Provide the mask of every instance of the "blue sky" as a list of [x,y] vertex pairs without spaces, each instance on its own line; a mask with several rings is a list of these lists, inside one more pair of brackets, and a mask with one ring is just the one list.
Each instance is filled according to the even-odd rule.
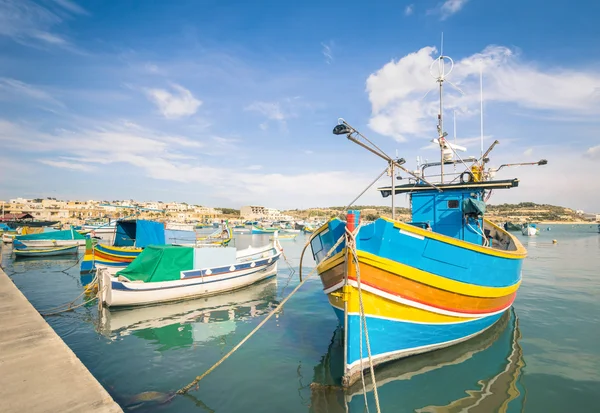
[[[457,62],[449,79],[465,93],[447,87],[446,130],[452,136],[452,115],[456,113],[458,141],[474,155],[479,154],[479,69],[484,72],[484,134],[487,147],[495,138],[501,142],[492,154],[492,164],[549,159],[548,167],[503,170],[497,178],[521,178],[520,188],[493,194],[492,203],[530,200],[600,212],[600,182],[592,171],[600,165],[600,57],[600,29],[596,16],[600,15],[600,3],[577,1],[487,1],[481,0],[344,2],[218,1],[144,1],[2,0],[0,8],[0,200],[16,197],[53,197],[73,199],[123,199],[181,201],[205,205],[238,207],[249,203],[281,208],[345,205],[384,169],[382,161],[330,131],[341,116],[388,151],[406,158],[413,169],[416,156],[433,159],[438,156],[428,141],[436,135],[436,93],[424,94],[436,84],[427,69],[440,50],[440,35],[444,33],[444,52]],[[388,204],[373,190],[364,195],[359,204]],[[406,198],[398,196],[398,204],[406,206]]]

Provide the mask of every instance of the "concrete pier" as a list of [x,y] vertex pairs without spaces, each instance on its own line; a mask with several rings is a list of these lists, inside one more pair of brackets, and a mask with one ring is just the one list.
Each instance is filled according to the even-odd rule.
[[14,284],[10,278],[0,268],[0,413],[75,412],[123,412],[119,406],[81,362],[73,352],[46,322]]

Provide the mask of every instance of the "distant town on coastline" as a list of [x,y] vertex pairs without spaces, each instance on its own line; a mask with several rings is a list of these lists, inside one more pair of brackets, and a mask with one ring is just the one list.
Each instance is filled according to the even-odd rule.
[[[179,202],[140,202],[132,200],[95,201],[61,200],[54,198],[17,198],[0,202],[0,220],[19,219],[27,218],[77,224],[85,221],[109,218],[114,219],[132,218],[132,217],[175,222],[205,222],[223,219],[263,220],[268,221],[321,220],[345,215],[345,207],[339,206],[320,208],[282,210],[255,205],[243,206],[239,209],[223,207],[210,207]],[[517,204],[488,205],[487,218],[496,222],[515,222],[600,222],[600,214],[586,212],[553,205],[524,202]],[[352,209],[361,210],[363,219],[371,221],[381,216],[391,217],[391,206],[352,206]],[[397,220],[410,220],[410,208],[396,207]]]

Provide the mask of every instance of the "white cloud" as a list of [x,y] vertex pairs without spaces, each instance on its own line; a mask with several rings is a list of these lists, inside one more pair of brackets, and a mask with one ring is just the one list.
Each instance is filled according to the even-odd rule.
[[175,93],[172,93],[164,89],[146,89],[147,98],[156,104],[159,110],[164,117],[170,119],[174,119],[192,115],[195,114],[202,101],[196,99],[190,91],[181,86],[176,84],[172,84],[171,87]]
[[65,161],[60,161],[44,159],[41,159],[37,162],[47,165],[58,168],[89,172],[95,169],[91,166],[80,163],[77,163]]
[[333,48],[334,44],[333,41],[331,41],[327,43],[321,43],[322,49],[322,53],[325,58],[325,63],[330,64],[334,61],[333,52]]
[[263,169],[263,166],[261,165],[251,165],[245,168],[248,170],[255,171],[257,171]]
[[405,8],[404,12],[405,16],[409,16],[413,14],[414,12],[414,4],[410,4]]
[[590,147],[584,154],[587,158],[600,160],[600,145],[596,145],[598,146]]
[[[597,82],[597,73],[591,71],[553,68],[541,69],[532,63],[522,61],[512,50],[501,46],[489,46],[481,52],[456,61],[454,68],[448,79],[462,89],[466,95],[461,95],[451,86],[446,83],[444,94],[445,111],[456,110],[458,114],[467,116],[479,113],[479,73],[481,68],[484,74],[484,97],[486,101],[506,102],[525,109],[575,113],[580,116],[600,114],[600,89]],[[435,135],[436,116],[438,109],[435,90],[438,86],[429,71],[437,50],[433,47],[426,47],[387,64],[367,78],[366,87],[372,107],[372,113],[369,125],[375,131],[402,141],[411,136]],[[425,100],[424,95],[429,91],[434,91]]]
[[523,153],[523,155],[527,156],[531,156],[533,153],[533,148],[530,148],[526,149]]
[[460,11],[465,5],[469,0],[447,0],[442,3],[439,3],[435,8],[428,10],[428,14],[435,14],[440,16],[440,20],[444,20],[456,13]]

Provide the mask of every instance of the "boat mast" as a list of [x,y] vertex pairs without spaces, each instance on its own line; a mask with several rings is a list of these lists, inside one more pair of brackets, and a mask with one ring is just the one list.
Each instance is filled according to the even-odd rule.
[[[430,72],[432,76],[439,84],[439,107],[437,131],[438,131],[438,140],[440,148],[440,153],[441,183],[444,184],[444,149],[447,147],[445,139],[447,133],[443,129],[443,84],[447,77],[452,71],[454,64],[453,60],[448,56],[443,56],[443,32],[442,35],[442,42],[439,57],[433,61],[430,67]],[[438,66],[438,72],[434,74],[433,67],[437,60]],[[450,69],[446,72],[445,66],[446,60],[450,63]]]
[[394,163],[390,162],[391,182],[391,190],[392,188],[391,195],[391,202],[392,216],[392,220],[395,220],[395,210],[394,201],[395,196],[394,168]]

